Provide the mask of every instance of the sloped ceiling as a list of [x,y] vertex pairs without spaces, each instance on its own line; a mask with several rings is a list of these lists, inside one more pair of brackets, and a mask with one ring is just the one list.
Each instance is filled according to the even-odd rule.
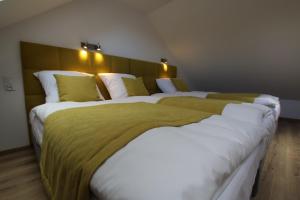
[[118,0],[127,4],[144,13],[148,14],[154,11],[164,5],[171,1],[172,0]]
[[73,0],[2,0],[4,1],[0,1],[0,29],[11,24],[21,21],[34,16],[42,13],[59,6],[72,1]]
[[[181,67],[181,72],[193,89],[202,90],[240,92],[256,92],[273,94],[288,99],[300,99],[299,87],[300,83],[299,75],[300,71],[300,0],[225,0],[114,0],[120,1],[147,15],[161,37]],[[5,0],[0,2],[0,29],[6,26],[47,11],[51,9],[72,1],[73,0]]]
[[300,94],[299,90],[300,82],[299,76],[300,72],[300,0],[253,0],[249,1],[243,0],[174,0],[148,14],[150,19],[174,56],[182,65],[183,76],[188,78],[191,86],[195,89],[202,90],[243,92],[261,92],[273,94],[288,99],[300,99]]

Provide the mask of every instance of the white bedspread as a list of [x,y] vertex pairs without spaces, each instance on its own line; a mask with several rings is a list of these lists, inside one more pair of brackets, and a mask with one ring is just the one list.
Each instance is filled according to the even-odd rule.
[[[212,199],[217,190],[222,186],[224,182],[233,172],[250,154],[263,139],[274,132],[276,121],[268,108],[245,104],[245,105],[227,105],[222,115],[215,115],[200,122],[180,127],[164,127],[151,129],[132,141],[126,146],[109,158],[95,173],[92,178],[90,185],[92,191],[98,199],[113,200],[121,199],[136,200],[164,200],[168,199],[176,200],[180,200],[184,199],[191,200],[197,199],[206,200]],[[38,118],[43,123],[46,118],[52,113],[63,109],[111,103],[136,102],[141,101],[152,103],[158,102],[159,98],[151,97],[133,97],[124,99],[101,102],[95,102],[77,103],[71,102],[44,104],[33,109],[30,115],[31,120]],[[264,122],[267,118],[270,122],[269,124]],[[235,116],[250,116],[243,118]],[[260,121],[262,117],[264,120]]]

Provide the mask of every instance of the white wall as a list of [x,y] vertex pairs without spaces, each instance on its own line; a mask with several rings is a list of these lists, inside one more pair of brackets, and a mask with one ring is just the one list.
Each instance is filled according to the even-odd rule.
[[[288,104],[297,100],[300,105],[300,94],[299,90],[300,82],[300,36],[300,0],[253,0],[249,1],[243,0],[174,0],[149,14],[150,19],[166,43],[171,52],[181,64],[182,73],[187,79],[192,88],[199,90],[268,93],[278,96],[282,99],[292,100],[283,105],[282,109],[286,116],[300,116],[299,110],[295,104]],[[289,109],[292,105],[296,109]]]
[[26,123],[26,119],[23,90],[19,46],[20,40],[40,43],[71,48],[80,48],[80,41],[100,42],[106,54],[116,55],[157,62],[163,57],[168,57],[171,63],[175,64],[164,45],[162,40],[158,37],[156,32],[145,16],[132,9],[126,5],[118,2],[105,0],[78,0],[48,12],[44,14],[0,30],[0,77],[12,77],[16,92],[7,92],[0,88],[0,151],[7,149],[23,146],[29,144]]

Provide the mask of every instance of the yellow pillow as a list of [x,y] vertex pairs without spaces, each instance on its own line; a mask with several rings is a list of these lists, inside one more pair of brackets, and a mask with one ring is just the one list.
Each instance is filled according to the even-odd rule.
[[129,78],[125,78],[123,77],[122,79],[123,81],[128,94],[128,96],[148,96],[149,94],[149,93],[146,88],[144,84],[143,79],[140,77],[135,79]]
[[189,90],[187,85],[183,80],[176,78],[171,78],[171,80],[173,84],[178,91],[184,92],[188,92]]
[[57,83],[58,90],[60,101],[71,101],[80,102],[91,101],[95,101],[99,100],[99,96],[98,92],[96,88],[96,80],[94,76],[71,76],[57,75],[57,74],[53,76],[55,76]]

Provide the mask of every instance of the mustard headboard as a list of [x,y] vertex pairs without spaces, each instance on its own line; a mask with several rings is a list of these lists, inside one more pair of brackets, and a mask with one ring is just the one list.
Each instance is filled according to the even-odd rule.
[[[32,73],[43,70],[70,70],[90,73],[96,75],[99,73],[109,72],[114,73],[123,73],[132,74],[138,77],[143,77],[146,87],[151,94],[159,92],[155,79],[161,77],[170,77],[175,78],[177,74],[177,68],[174,66],[168,66],[167,70],[159,63],[155,63],[116,56],[108,55],[92,52],[84,52],[80,50],[45,45],[20,41],[21,55],[23,75],[26,109],[28,114],[32,108],[45,102],[45,95],[40,83],[36,77]],[[102,94],[106,99],[110,99],[109,93],[100,79],[97,77],[97,83]]]

